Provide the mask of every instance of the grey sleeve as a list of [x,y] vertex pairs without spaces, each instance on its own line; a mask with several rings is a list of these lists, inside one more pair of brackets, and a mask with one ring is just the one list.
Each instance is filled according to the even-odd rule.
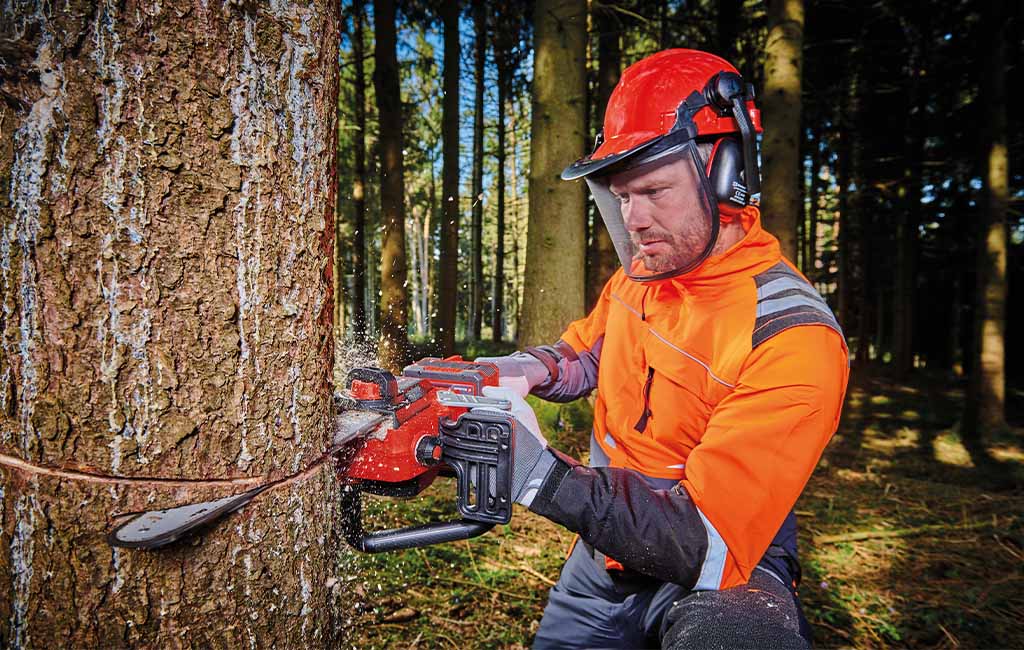
[[550,376],[548,380],[532,389],[532,394],[547,400],[557,402],[569,402],[587,395],[597,387],[599,362],[604,336],[597,339],[592,348],[578,353],[567,343],[561,340],[552,346],[540,346],[529,348],[525,351],[538,359],[548,367]]

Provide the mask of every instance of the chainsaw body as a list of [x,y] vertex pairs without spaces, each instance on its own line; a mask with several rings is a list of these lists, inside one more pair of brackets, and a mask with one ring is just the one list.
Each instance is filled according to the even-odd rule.
[[[403,549],[475,537],[512,518],[512,458],[515,421],[509,413],[469,411],[474,406],[502,406],[501,401],[481,396],[484,386],[498,386],[498,370],[493,364],[469,362],[454,357],[447,359],[428,358],[406,367],[399,378],[380,368],[354,368],[349,374],[338,404],[344,410],[366,410],[385,415],[388,426],[380,433],[368,436],[345,467],[345,483],[342,494],[345,537],[350,544],[366,553]],[[454,476],[456,483],[456,505],[462,519],[396,529],[366,532],[361,521],[361,493],[410,498],[429,486],[438,475]]]

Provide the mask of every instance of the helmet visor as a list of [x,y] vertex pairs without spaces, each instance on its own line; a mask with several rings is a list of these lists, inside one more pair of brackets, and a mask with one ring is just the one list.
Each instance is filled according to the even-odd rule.
[[627,276],[638,281],[652,281],[676,276],[694,269],[710,255],[718,237],[719,217],[711,186],[699,157],[696,143],[690,140],[645,158],[625,169],[614,170],[606,176],[586,179],[591,192]]

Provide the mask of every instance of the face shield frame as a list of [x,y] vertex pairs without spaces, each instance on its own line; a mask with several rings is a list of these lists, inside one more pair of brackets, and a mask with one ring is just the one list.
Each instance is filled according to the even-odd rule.
[[[630,159],[628,165],[612,166],[605,175],[584,177],[627,277],[640,282],[663,280],[687,273],[696,268],[710,256],[717,242],[720,228],[720,217],[718,204],[695,140],[669,135],[643,154]],[[686,161],[690,164],[683,167],[692,173],[696,209],[689,215],[680,215],[681,219],[697,217],[701,222],[689,224],[699,232],[701,243],[692,247],[694,254],[677,261],[674,267],[658,271],[648,268],[638,244],[630,234],[619,200],[609,189],[611,177],[619,173],[641,168],[654,169],[680,161]]]

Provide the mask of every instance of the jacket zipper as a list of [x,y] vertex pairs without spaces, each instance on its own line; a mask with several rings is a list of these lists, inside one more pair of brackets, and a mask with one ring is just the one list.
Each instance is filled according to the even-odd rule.
[[[647,422],[651,414],[649,403],[649,398],[654,371],[653,367],[648,367],[648,375],[643,389],[644,399],[644,405],[642,413],[638,421],[634,426],[634,429],[641,433],[646,429]],[[649,287],[645,287],[641,300],[641,320],[646,322],[646,299],[649,291]]]
[[650,394],[654,371],[654,367],[649,367],[647,379],[643,387],[644,403],[643,412],[634,427],[635,430],[641,433],[646,429],[648,419],[651,415],[650,404]]

